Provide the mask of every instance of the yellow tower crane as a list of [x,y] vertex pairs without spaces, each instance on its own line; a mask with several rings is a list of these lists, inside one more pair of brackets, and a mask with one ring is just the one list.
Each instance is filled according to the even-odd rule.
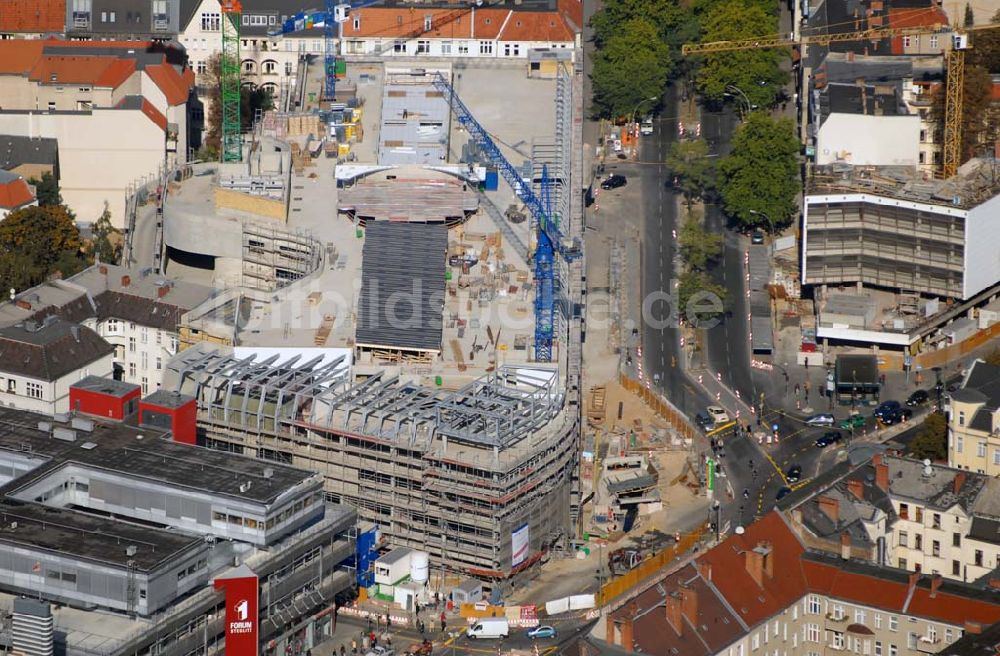
[[872,41],[900,36],[915,36],[951,32],[951,46],[946,55],[946,87],[943,155],[943,177],[948,178],[955,174],[960,164],[965,51],[969,48],[967,32],[1000,28],[1000,23],[949,29],[940,24],[930,26],[874,28],[851,32],[817,35],[806,35],[796,39],[777,36],[687,44],[682,47],[682,55],[693,55],[753,49],[792,47],[800,45],[828,45],[832,43],[859,41]]

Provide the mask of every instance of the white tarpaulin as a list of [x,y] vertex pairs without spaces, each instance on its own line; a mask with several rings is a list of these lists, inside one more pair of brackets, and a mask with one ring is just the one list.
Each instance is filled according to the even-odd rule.
[[549,615],[553,615],[569,611],[569,598],[567,597],[562,598],[546,602],[545,607],[546,613]]
[[568,598],[570,610],[590,609],[595,607],[595,594],[584,594],[582,595],[573,595]]
[[513,531],[511,535],[512,551],[512,567],[515,567],[523,562],[527,558],[529,549],[529,525],[526,523]]

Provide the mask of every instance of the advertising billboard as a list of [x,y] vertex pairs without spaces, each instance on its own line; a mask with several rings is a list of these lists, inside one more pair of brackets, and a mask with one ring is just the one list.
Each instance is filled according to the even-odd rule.
[[225,593],[225,655],[230,656],[258,656],[258,627],[259,617],[258,594],[259,588],[258,577],[246,565],[241,565],[226,576],[215,579],[214,584],[215,589],[222,589]]
[[512,567],[516,567],[527,559],[529,548],[529,525],[525,523],[513,531],[511,535],[512,551]]

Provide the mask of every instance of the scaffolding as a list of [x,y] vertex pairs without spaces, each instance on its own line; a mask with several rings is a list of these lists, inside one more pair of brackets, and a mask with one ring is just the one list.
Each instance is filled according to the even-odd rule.
[[278,361],[276,355],[259,362],[200,345],[179,354],[168,367],[175,389],[198,398],[199,424],[205,429],[208,445],[322,472],[329,500],[357,507],[362,518],[376,523],[392,544],[427,549],[437,562],[447,562],[469,574],[502,580],[531,562],[512,563],[511,532],[527,522],[533,559],[539,558],[552,538],[569,532],[571,481],[576,465],[576,420],[564,412],[564,395],[556,371],[502,367],[455,391],[424,387],[381,372],[354,384],[343,358],[322,365],[322,358]]
[[312,274],[322,266],[323,250],[322,244],[305,231],[292,231],[257,222],[244,222],[242,227],[243,243],[242,274],[242,287],[262,291],[274,291]]

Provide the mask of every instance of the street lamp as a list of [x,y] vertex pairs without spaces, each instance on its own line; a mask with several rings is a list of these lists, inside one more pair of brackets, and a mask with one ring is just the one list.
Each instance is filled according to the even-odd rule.
[[743,110],[741,113],[741,119],[752,110],[752,104],[744,91],[735,85],[729,83],[724,89],[730,93],[723,94],[732,97],[739,97],[742,102]]
[[774,225],[770,217],[766,213],[757,211],[752,209],[748,210],[749,214],[762,217],[768,222],[770,232],[774,235]]

